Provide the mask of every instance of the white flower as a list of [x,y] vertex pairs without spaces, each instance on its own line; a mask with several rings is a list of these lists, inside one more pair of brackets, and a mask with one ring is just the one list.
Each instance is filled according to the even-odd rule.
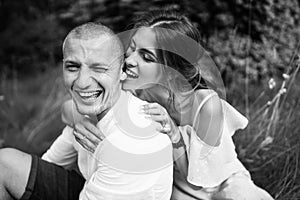
[[290,78],[290,75],[284,73],[283,75],[282,75],[285,80],[286,80]]
[[270,89],[273,89],[276,85],[276,83],[274,79],[272,78],[271,78],[268,83]]
[[272,141],[274,140],[273,137],[269,136],[268,135],[260,145],[260,148],[264,147],[274,142]]
[[281,94],[287,93],[285,92],[287,91],[286,88],[282,88],[279,92]]

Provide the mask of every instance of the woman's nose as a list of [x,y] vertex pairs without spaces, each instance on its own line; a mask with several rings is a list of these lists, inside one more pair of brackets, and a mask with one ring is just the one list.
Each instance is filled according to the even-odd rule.
[[132,53],[127,57],[126,57],[125,61],[126,67],[130,68],[135,67],[136,67],[138,63],[136,57],[134,53]]

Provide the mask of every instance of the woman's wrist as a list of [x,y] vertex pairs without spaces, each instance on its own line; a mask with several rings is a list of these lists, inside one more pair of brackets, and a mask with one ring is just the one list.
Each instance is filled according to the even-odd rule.
[[170,139],[174,148],[178,148],[182,146],[184,146],[184,142],[180,132],[178,128],[176,126],[176,129],[171,136]]
[[181,136],[179,131],[177,127],[176,130],[172,131],[170,135],[170,139],[172,143],[177,143],[180,139]]

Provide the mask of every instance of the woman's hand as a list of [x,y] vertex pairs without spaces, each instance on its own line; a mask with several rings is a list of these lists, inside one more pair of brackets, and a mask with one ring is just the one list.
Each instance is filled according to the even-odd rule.
[[165,108],[160,105],[161,104],[155,103],[151,103],[140,106],[141,112],[149,116],[146,117],[161,124],[161,128],[160,128],[157,130],[168,135],[173,143],[177,143],[180,138],[180,134],[179,130],[177,126],[171,118]]
[[95,153],[94,152],[98,145],[105,137],[104,135],[96,126],[97,121],[93,120],[87,116],[83,116],[80,121],[79,121],[75,124],[73,133],[75,137],[75,138],[84,148],[93,153]]
[[77,142],[83,146],[84,148],[93,153],[100,142],[104,139],[104,135],[96,126],[96,125],[98,121],[96,117],[96,116],[93,118],[86,116],[83,115],[78,112],[74,103],[72,100],[67,100],[62,106],[62,121],[67,125],[73,128],[73,133]]

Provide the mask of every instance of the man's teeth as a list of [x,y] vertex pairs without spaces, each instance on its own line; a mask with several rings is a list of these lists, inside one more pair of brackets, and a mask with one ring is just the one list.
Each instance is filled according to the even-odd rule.
[[101,91],[96,91],[98,92],[79,92],[79,94],[81,97],[88,98],[94,97],[94,98],[98,97],[101,93]]
[[128,76],[128,77],[133,78],[138,78],[138,75],[132,71],[128,69],[127,68],[126,73]]

